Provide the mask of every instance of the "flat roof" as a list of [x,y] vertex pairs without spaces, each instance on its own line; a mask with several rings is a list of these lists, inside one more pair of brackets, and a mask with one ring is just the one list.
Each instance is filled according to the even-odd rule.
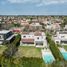
[[0,34],[5,34],[11,31],[7,30],[0,30]]

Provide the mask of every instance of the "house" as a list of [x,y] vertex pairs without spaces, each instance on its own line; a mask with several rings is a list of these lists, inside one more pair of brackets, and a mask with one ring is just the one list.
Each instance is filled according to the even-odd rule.
[[64,30],[67,30],[67,25],[65,25]]
[[47,43],[45,33],[43,32],[24,32],[26,33],[22,33],[21,38],[21,44],[19,45],[25,45],[23,46],[27,45],[25,46],[30,46],[43,47],[47,47]]
[[22,29],[18,27],[14,27],[11,29],[13,33],[21,33],[21,31]]
[[30,45],[34,46],[34,36],[33,32],[22,32],[21,37],[21,45],[26,45],[29,46],[27,45],[32,46]]
[[11,43],[14,39],[15,37],[13,33],[11,32],[13,31],[7,30],[0,30],[0,44],[5,43]]
[[34,22],[30,24],[29,28],[32,30],[41,30],[42,29],[42,25],[38,24],[40,23],[34,23]]
[[30,23],[26,20],[20,20],[20,25],[23,26],[28,26],[29,24]]
[[60,30],[61,29],[61,25],[60,27],[59,23],[53,23],[52,25],[52,29],[56,31],[56,30]]
[[56,44],[59,44],[62,45],[60,44],[65,45],[67,44],[67,31],[63,30],[62,31],[58,31],[57,30],[56,35],[55,34],[52,38]]
[[47,45],[46,36],[44,32],[35,32],[34,35],[34,42],[36,47],[47,47]]

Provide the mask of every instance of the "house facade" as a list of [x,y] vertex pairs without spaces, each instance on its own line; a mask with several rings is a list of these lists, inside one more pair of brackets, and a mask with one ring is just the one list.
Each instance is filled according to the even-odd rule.
[[1,30],[0,33],[0,44],[5,43],[3,42],[8,43],[10,43],[14,40],[15,36],[14,35],[11,31],[5,30]]
[[19,45],[25,45],[23,46],[27,45],[25,46],[30,46],[43,47],[47,47],[47,43],[45,33],[43,32],[30,32],[28,33],[23,33],[21,36],[21,44]]
[[67,44],[67,31],[58,31],[54,37],[53,35],[53,39],[56,44],[59,44],[62,45],[60,44],[65,45]]

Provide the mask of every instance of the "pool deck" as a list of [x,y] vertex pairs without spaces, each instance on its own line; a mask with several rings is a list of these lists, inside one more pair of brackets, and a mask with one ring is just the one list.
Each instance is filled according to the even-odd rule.
[[51,55],[53,57],[53,61],[55,61],[55,59],[50,49],[49,48],[45,48],[41,50],[42,54],[42,58],[43,57],[47,55]]
[[42,50],[42,55],[46,55],[49,54],[53,56],[51,51],[48,47],[47,49],[45,48],[43,49]]

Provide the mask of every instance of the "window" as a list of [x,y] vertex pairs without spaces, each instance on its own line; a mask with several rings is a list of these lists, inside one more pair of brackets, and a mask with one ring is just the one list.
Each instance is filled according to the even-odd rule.
[[39,37],[36,38],[39,39]]
[[64,36],[61,36],[62,39]]
[[23,36],[24,39],[26,36]]
[[59,42],[60,41],[56,41],[57,45]]

